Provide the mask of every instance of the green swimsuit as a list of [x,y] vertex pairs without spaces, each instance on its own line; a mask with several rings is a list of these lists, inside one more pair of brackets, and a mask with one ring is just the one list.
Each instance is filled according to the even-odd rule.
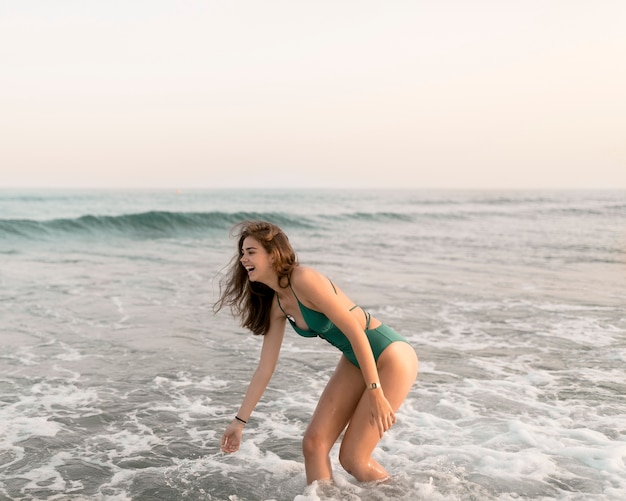
[[[333,322],[324,314],[315,310],[310,309],[300,302],[290,283],[289,285],[298,303],[301,312],[308,329],[303,329],[297,326],[293,318],[286,314],[281,305],[277,295],[278,305],[283,312],[298,335],[305,337],[320,337],[339,349],[351,363],[358,367],[359,365],[349,340]],[[369,329],[371,315],[365,311],[366,323],[365,332],[370,344],[374,357],[376,361],[387,346],[396,341],[408,342],[405,338],[384,323],[375,329]],[[350,308],[350,312],[358,306],[356,305]]]

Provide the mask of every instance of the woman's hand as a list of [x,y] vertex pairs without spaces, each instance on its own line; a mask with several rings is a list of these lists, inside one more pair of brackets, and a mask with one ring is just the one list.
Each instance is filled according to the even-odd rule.
[[222,452],[228,453],[232,453],[236,452],[239,448],[242,440],[243,424],[235,420],[227,427],[224,433],[222,438],[221,447]]
[[396,415],[384,394],[381,387],[367,391],[370,398],[370,424],[378,428],[380,438],[382,438],[384,433],[390,429],[396,422]]

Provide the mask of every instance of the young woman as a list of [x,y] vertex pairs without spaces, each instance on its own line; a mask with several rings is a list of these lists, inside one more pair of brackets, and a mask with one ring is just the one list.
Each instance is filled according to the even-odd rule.
[[267,386],[275,369],[287,321],[298,334],[307,337],[321,337],[337,347],[343,354],[319,401],[302,441],[307,482],[333,479],[329,453],[342,432],[346,430],[340,447],[339,460],[342,466],[359,481],[379,481],[388,478],[387,471],[370,456],[378,442],[396,421],[395,412],[404,400],[417,376],[418,361],[414,350],[403,337],[355,304],[329,279],[313,269],[300,265],[285,233],[278,227],[268,222],[253,221],[238,224],[238,252],[221,284],[220,297],[215,304],[216,311],[227,305],[253,333],[264,336],[259,363],[237,414],[223,434],[221,446],[224,452],[231,453],[239,450],[243,428]]

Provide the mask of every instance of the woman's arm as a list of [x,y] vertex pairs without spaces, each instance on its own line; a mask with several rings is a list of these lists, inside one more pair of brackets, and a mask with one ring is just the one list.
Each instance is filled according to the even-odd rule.
[[[263,394],[275,370],[285,330],[286,318],[278,309],[275,300],[272,305],[270,324],[268,331],[263,337],[263,341],[259,363],[252,377],[237,415],[242,421],[247,421]],[[240,445],[244,424],[234,418],[222,436],[222,451],[229,453],[236,452]]]

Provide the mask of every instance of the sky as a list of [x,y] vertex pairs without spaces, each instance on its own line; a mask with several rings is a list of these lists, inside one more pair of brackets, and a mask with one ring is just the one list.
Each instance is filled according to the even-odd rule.
[[0,0],[0,188],[282,188],[601,189],[626,187],[626,0],[168,0]]

